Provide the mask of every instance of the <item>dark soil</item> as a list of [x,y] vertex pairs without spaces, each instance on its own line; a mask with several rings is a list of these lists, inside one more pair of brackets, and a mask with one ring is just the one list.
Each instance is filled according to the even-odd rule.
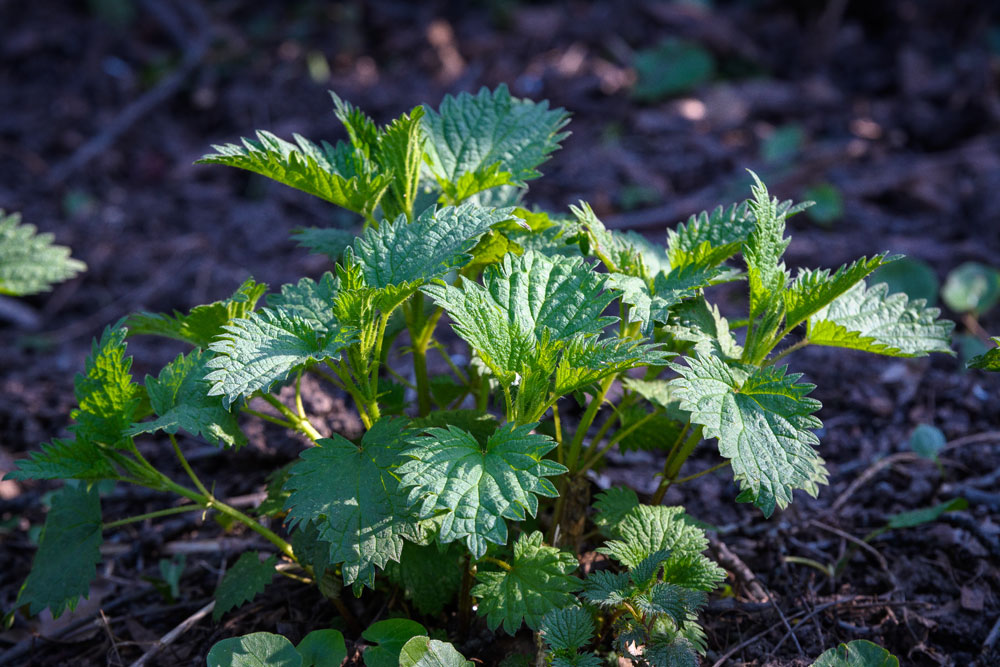
[[[87,273],[45,295],[22,300],[29,311],[0,317],[0,473],[40,443],[64,432],[73,402],[72,380],[102,327],[135,310],[170,311],[225,297],[249,274],[274,286],[327,269],[327,260],[295,247],[287,235],[296,226],[338,224],[343,218],[318,199],[226,169],[191,166],[209,146],[261,129],[336,139],[328,88],[383,120],[443,94],[506,82],[516,95],[548,100],[573,112],[572,135],[532,188],[530,202],[555,211],[584,198],[612,225],[638,227],[655,239],[690,213],[745,197],[751,167],[783,198],[799,198],[808,185],[831,181],[844,196],[844,219],[824,228],[802,215],[790,221],[789,264],[830,266],[887,249],[923,258],[941,276],[968,259],[1000,266],[1000,15],[975,0],[800,3],[787,0],[717,2],[710,12],[688,3],[530,2],[429,3],[211,2],[199,11],[193,2],[107,0],[78,3],[0,1],[0,91],[0,205],[52,233],[90,266]],[[722,471],[670,492],[667,499],[717,527],[714,555],[733,573],[727,595],[715,597],[703,617],[710,645],[705,664],[808,665],[824,648],[859,637],[879,642],[911,665],[1000,665],[997,623],[1000,616],[1000,378],[962,370],[956,358],[899,360],[808,348],[789,359],[817,388],[831,485],[766,521],[754,509],[736,504],[730,475]],[[127,665],[208,601],[223,569],[256,539],[187,515],[109,533],[98,581],[73,615],[19,620],[0,637],[0,664]],[[153,661],[165,665],[200,664],[218,639],[258,630],[286,633],[292,640],[335,622],[336,612],[312,589],[279,577],[265,594],[214,624],[208,618],[195,623]],[[251,445],[236,454],[185,441],[197,469],[224,499],[260,493],[267,472],[293,459],[303,444],[277,427],[248,422]],[[698,41],[717,57],[717,77],[684,96],[641,105],[630,96],[633,54],[669,36]],[[0,608],[9,610],[30,567],[48,485],[2,482],[0,491]],[[854,544],[896,512],[938,504],[961,495],[970,507],[918,528],[893,531],[856,550]],[[869,475],[870,465],[907,450],[908,433],[920,422],[939,426],[953,445],[936,464],[904,455]],[[594,479],[598,486],[622,482],[648,493],[659,454],[620,455]],[[308,391],[309,409],[326,430],[356,433],[361,427],[343,398],[317,387]],[[179,600],[167,601],[146,581],[159,576],[158,562],[191,544]],[[116,487],[102,503],[107,518],[163,508],[162,496]],[[461,649],[491,665],[512,650],[530,650],[530,637],[497,642],[476,630]],[[761,159],[761,146],[776,129],[794,123],[805,133],[801,147],[776,165]],[[157,370],[182,348],[137,338],[131,345],[137,378]],[[134,122],[124,123],[122,109],[178,72],[189,74]],[[122,130],[85,164],[70,156],[110,127]],[[366,623],[385,613],[383,595],[348,602]],[[834,563],[848,553],[846,569],[835,579],[785,556]],[[164,443],[150,440],[143,451],[157,463],[179,474]],[[980,320],[987,331],[1000,332],[999,308]],[[703,446],[691,468],[713,464],[711,447]]]

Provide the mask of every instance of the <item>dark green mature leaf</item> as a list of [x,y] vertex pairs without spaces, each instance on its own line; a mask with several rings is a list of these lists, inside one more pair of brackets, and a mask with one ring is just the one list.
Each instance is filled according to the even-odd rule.
[[885,649],[867,640],[855,640],[845,644],[841,644],[837,647],[825,651],[811,667],[899,667],[899,660],[893,656]]
[[337,326],[325,332],[317,331],[314,323],[295,314],[281,310],[262,309],[245,319],[238,319],[223,328],[227,331],[209,347],[218,355],[207,363],[214,370],[204,378],[213,383],[208,395],[223,395],[223,404],[228,407],[242,398],[248,398],[258,391],[268,391],[273,384],[283,381],[293,369],[318,361],[339,358],[340,351],[354,341],[354,329]]
[[765,186],[755,174],[750,172],[756,184],[752,186],[753,199],[749,201],[748,206],[754,217],[754,227],[743,246],[743,255],[747,265],[747,272],[750,291],[750,317],[754,318],[773,307],[771,304],[780,297],[788,281],[788,275],[781,258],[790,241],[785,235],[785,216],[779,212],[777,199],[772,200]]
[[213,619],[217,621],[227,612],[250,601],[264,590],[271,582],[276,570],[277,556],[272,555],[261,562],[257,551],[247,551],[242,554],[236,562],[225,574],[215,591],[216,604],[213,610]]
[[93,341],[91,354],[85,362],[85,374],[77,374],[74,380],[75,393],[79,407],[71,412],[71,416],[77,423],[70,427],[79,440],[87,440],[119,448],[127,445],[126,431],[133,421],[141,402],[142,388],[133,382],[130,373],[132,358],[125,356],[126,348],[125,339],[127,331],[119,324],[105,328],[100,340]]
[[457,543],[446,545],[433,544],[421,546],[407,541],[403,548],[402,555],[398,564],[390,564],[386,571],[392,580],[402,587],[407,597],[421,613],[431,615],[440,614],[447,604],[453,601],[459,592],[462,576],[462,568],[461,561],[465,553]]
[[786,313],[786,328],[793,328],[846,292],[878,268],[893,261],[896,257],[889,257],[887,252],[874,256],[870,259],[863,257],[839,268],[831,275],[828,269],[819,270],[811,269],[801,270],[783,295]]
[[687,359],[688,366],[673,366],[681,376],[674,381],[682,409],[690,411],[692,422],[704,425],[704,436],[718,439],[720,455],[731,460],[735,478],[743,489],[737,499],[741,502],[752,501],[768,517],[777,505],[783,508],[792,500],[792,489],[802,488],[815,497],[820,483],[826,483],[826,471],[814,448],[819,442],[812,430],[821,427],[821,422],[811,414],[822,406],[818,401],[807,397],[815,385],[796,383],[802,374],[785,375],[786,367],[777,368],[731,367],[718,358],[700,356]]
[[401,649],[399,663],[399,667],[473,667],[473,662],[466,660],[451,643],[433,640],[426,636],[418,636],[410,639]]
[[47,233],[37,234],[34,225],[20,224],[20,213],[7,214],[0,208],[0,294],[22,296],[50,290],[53,284],[67,280],[86,269],[86,264],[70,257],[70,248],[53,244],[54,235]]
[[335,148],[324,141],[321,147],[298,135],[294,135],[294,144],[265,131],[258,131],[256,140],[242,138],[243,145],[230,144],[213,146],[216,153],[205,155],[196,164],[219,164],[247,170],[316,196],[334,204],[363,215],[370,215],[390,185],[389,178],[383,174],[374,174],[366,160],[353,148],[340,141]]
[[147,375],[145,383],[151,405],[158,418],[152,421],[135,424],[126,432],[131,436],[161,430],[173,434],[182,429],[195,436],[201,435],[210,442],[236,446],[246,443],[246,438],[240,429],[236,413],[224,407],[221,397],[207,395],[211,384],[205,380],[210,354],[196,348],[186,356],[182,354],[162,369],[157,379]]
[[264,632],[258,632],[222,640],[213,645],[207,657],[207,667],[303,667],[302,657],[288,639],[280,635]]
[[595,335],[615,319],[600,315],[615,296],[602,290],[606,279],[578,258],[547,257],[531,250],[520,256],[506,255],[501,263],[484,271],[483,286],[465,279],[461,288],[440,284],[426,286],[422,290],[448,311],[455,331],[473,347],[501,382],[509,385],[532,359],[537,345],[542,339],[567,340],[576,335]]
[[636,588],[628,573],[600,570],[592,573],[584,580],[581,595],[587,601],[606,608],[614,608],[631,598],[635,592]]
[[533,630],[538,630],[543,617],[550,611],[570,606],[576,601],[572,593],[580,588],[582,582],[571,574],[579,565],[572,554],[544,545],[542,533],[536,531],[530,535],[523,534],[514,545],[514,557],[508,568],[497,572],[478,570],[477,579],[481,582],[471,590],[473,596],[480,599],[478,613],[486,616],[488,626],[494,631],[500,624],[508,634],[514,635],[524,622]]
[[303,667],[340,667],[348,655],[344,636],[340,631],[333,629],[322,629],[309,632],[296,647],[296,651],[303,657]]
[[979,369],[991,371],[1000,371],[1000,337],[992,337],[992,341],[995,347],[982,354],[971,359],[968,363],[969,368]]
[[96,575],[96,565],[101,558],[99,549],[102,541],[102,526],[99,494],[96,486],[87,487],[82,484],[68,484],[52,495],[51,506],[39,539],[39,544],[30,573],[18,595],[16,606],[28,605],[29,614],[36,615],[48,606],[54,617],[59,617],[67,608],[71,611],[76,608],[79,596],[88,596],[90,585]]
[[671,619],[678,627],[682,626],[687,618],[689,612],[697,610],[707,598],[704,594],[699,592],[700,598],[694,598],[691,594],[692,592],[674,584],[661,582],[653,585],[649,592],[636,597],[636,606],[643,614],[665,615]]
[[587,645],[592,641],[595,628],[591,614],[579,606],[550,611],[544,616],[540,628],[540,632],[547,644],[556,651],[563,650],[576,651]]
[[372,425],[358,446],[338,435],[318,441],[319,446],[303,451],[285,487],[291,493],[286,504],[289,526],[313,522],[319,530],[321,539],[330,543],[329,563],[343,562],[344,585],[373,586],[376,567],[384,568],[389,561],[399,561],[405,537],[416,540],[418,524],[407,508],[405,493],[399,487],[397,465],[402,461],[401,452],[406,446],[405,419],[385,418]]
[[75,479],[94,481],[113,478],[116,474],[114,469],[99,447],[95,443],[82,439],[69,440],[55,439],[50,443],[41,444],[41,450],[31,452],[29,458],[18,460],[15,469],[7,474],[4,479],[14,480]]
[[326,228],[311,227],[293,230],[292,236],[299,246],[307,248],[313,253],[326,255],[333,261],[339,261],[347,247],[353,243],[356,236],[355,231],[338,228]]
[[471,260],[470,253],[480,237],[497,224],[511,218],[512,209],[486,209],[472,203],[466,203],[456,207],[446,207],[439,210],[429,208],[410,224],[403,215],[391,223],[386,220],[377,228],[369,228],[355,243],[354,248],[367,285],[374,288],[401,287],[411,292],[433,279],[444,276],[451,270],[460,268]]
[[366,667],[399,667],[402,649],[411,638],[426,635],[427,631],[422,625],[412,620],[400,618],[375,622],[361,634],[364,639],[377,645],[367,647],[362,655]]
[[526,513],[535,516],[538,506],[537,496],[554,497],[558,495],[554,486],[546,477],[567,472],[565,467],[543,456],[557,445],[549,436],[531,432],[537,424],[516,425],[511,423],[501,427],[482,445],[469,433],[453,426],[427,429],[425,435],[413,439],[404,454],[411,459],[397,470],[403,488],[409,488],[408,504],[415,505],[420,518],[429,518],[445,511],[438,538],[443,544],[464,538],[470,551],[478,559],[486,553],[487,543],[506,544],[508,535],[505,519],[524,521]]
[[806,338],[812,344],[861,350],[895,357],[921,357],[933,352],[951,353],[950,335],[954,327],[953,322],[938,319],[939,309],[926,307],[922,300],[909,301],[906,295],[900,293],[889,295],[885,283],[866,289],[865,282],[861,282],[809,318]]
[[616,486],[600,492],[595,497],[593,505],[596,511],[594,522],[605,536],[609,536],[614,529],[627,513],[639,506],[638,496],[632,489],[622,486]]
[[698,659],[693,645],[685,639],[680,637],[670,637],[661,639],[655,638],[646,645],[643,655],[645,661],[651,667],[698,667]]
[[248,317],[254,310],[258,301],[268,289],[265,283],[257,283],[251,278],[243,283],[230,298],[209,304],[196,306],[186,315],[176,311],[172,315],[141,312],[130,315],[125,322],[129,336],[140,335],[156,335],[184,341],[206,349],[218,335],[223,333],[223,327],[235,319]]
[[313,329],[320,333],[327,333],[338,328],[339,323],[334,311],[337,296],[340,291],[340,280],[330,272],[325,272],[318,283],[310,278],[302,278],[297,283],[283,285],[279,294],[270,294],[267,299],[268,306],[273,309],[299,316],[311,325]]
[[559,132],[569,120],[563,109],[549,109],[547,103],[512,98],[506,86],[502,85],[492,92],[484,87],[474,96],[464,92],[457,97],[445,96],[438,111],[428,110],[423,122],[428,137],[426,159],[432,173],[439,180],[455,183],[466,173],[486,173],[499,163],[499,168],[511,174],[513,183],[520,184],[540,176],[537,168],[568,134]]

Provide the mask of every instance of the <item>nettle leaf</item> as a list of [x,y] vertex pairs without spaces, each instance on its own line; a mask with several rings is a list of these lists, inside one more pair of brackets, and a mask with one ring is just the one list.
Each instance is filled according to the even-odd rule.
[[311,522],[318,528],[321,539],[330,543],[329,563],[343,562],[343,581],[357,590],[363,585],[374,586],[375,568],[384,568],[389,561],[399,561],[405,537],[415,541],[417,534],[417,523],[408,509],[406,497],[397,480],[402,451],[406,446],[407,431],[404,418],[382,418],[371,427],[357,445],[338,435],[317,441],[319,446],[303,451],[284,488],[291,492],[286,504],[289,526]]
[[401,649],[398,667],[473,667],[474,663],[465,659],[451,643],[431,639],[426,636],[418,636],[410,639]]
[[403,287],[410,293],[426,283],[466,264],[471,258],[470,253],[481,236],[490,230],[492,226],[511,218],[512,209],[486,209],[472,203],[466,203],[456,207],[447,207],[437,210],[427,209],[410,224],[403,215],[394,222],[385,221],[377,228],[369,228],[355,243],[355,252],[367,285],[374,288]]
[[713,591],[726,577],[726,572],[704,555],[700,553],[687,552],[672,556],[663,566],[663,577],[666,581],[689,590],[709,592]]
[[586,646],[592,641],[595,628],[591,614],[579,606],[562,609],[558,609],[548,612],[543,619],[540,628],[540,632],[547,644],[556,651],[567,650],[574,652]]
[[223,333],[223,327],[235,319],[248,317],[254,310],[258,301],[267,291],[267,284],[257,283],[251,278],[243,283],[230,298],[209,304],[196,306],[186,315],[176,311],[171,315],[141,312],[130,315],[125,322],[129,336],[138,335],[156,335],[188,342],[198,347],[207,348],[218,335]]
[[754,227],[754,217],[747,202],[724,207],[720,206],[710,212],[705,211],[689,217],[686,223],[682,223],[667,231],[667,255],[670,266],[679,267],[690,264],[717,265],[739,252]]
[[71,417],[77,422],[70,427],[78,439],[91,441],[119,448],[127,445],[126,431],[134,419],[141,402],[142,388],[133,382],[130,373],[132,358],[125,356],[126,348],[125,339],[127,332],[120,324],[106,327],[99,341],[93,340],[91,354],[86,361],[84,374],[77,374],[73,382],[79,408],[72,410]]
[[225,407],[220,397],[208,395],[211,384],[205,379],[210,355],[198,348],[187,355],[180,355],[172,362],[163,368],[158,377],[147,376],[145,383],[151,405],[158,418],[152,421],[135,424],[127,430],[127,434],[132,436],[161,430],[173,434],[182,429],[195,436],[201,436],[210,442],[234,446],[245,444],[247,438],[240,429],[236,413]]
[[870,258],[863,257],[839,268],[831,275],[829,270],[802,269],[783,294],[786,314],[786,327],[790,329],[802,322],[850,289],[879,267],[887,264],[896,258],[883,253]]
[[567,395],[578,389],[588,386],[610,375],[614,375],[629,369],[644,366],[664,366],[676,354],[663,352],[658,345],[651,345],[627,339],[615,338],[597,339],[592,337],[576,336],[570,340],[563,350],[556,368],[554,392],[559,395]]
[[557,497],[558,493],[547,477],[565,473],[565,467],[543,456],[557,445],[550,437],[532,432],[537,423],[523,425],[507,424],[499,428],[481,445],[471,434],[456,427],[426,429],[425,435],[413,439],[404,454],[411,459],[397,470],[403,488],[409,488],[408,505],[416,505],[419,518],[428,518],[444,512],[438,539],[444,544],[464,538],[469,549],[477,559],[485,555],[488,542],[506,545],[508,534],[505,519],[523,521],[528,513],[534,517],[538,508],[537,496]]
[[402,649],[412,638],[426,635],[427,631],[420,623],[404,618],[395,618],[374,623],[361,634],[366,641],[376,644],[365,649],[362,655],[366,667],[399,667]]
[[340,260],[346,248],[353,243],[357,234],[351,230],[336,228],[324,228],[310,227],[293,230],[292,235],[300,247],[304,247],[316,254],[327,255],[333,262]]
[[303,659],[292,643],[285,636],[264,632],[258,632],[222,640],[213,645],[207,656],[207,667],[303,667]]
[[651,667],[698,667],[699,662],[693,644],[681,637],[667,637],[663,638],[655,638],[646,645],[642,656],[645,662]]
[[954,327],[953,322],[938,319],[940,309],[927,307],[922,299],[910,301],[904,293],[888,294],[887,284],[878,284],[868,289],[863,280],[809,319],[806,338],[811,344],[854,349],[897,357],[920,357],[936,351],[951,354],[950,335]]
[[841,644],[837,647],[829,649],[822,654],[811,667],[899,667],[899,660],[885,649],[867,640],[855,640],[845,644]]
[[113,478],[117,474],[104,454],[95,443],[82,439],[67,440],[55,439],[50,443],[41,444],[41,450],[31,452],[29,458],[16,461],[16,468],[2,479],[13,480],[78,479],[92,481]]
[[378,139],[377,150],[373,156],[383,174],[392,174],[389,193],[381,202],[382,209],[390,216],[400,215],[412,210],[417,197],[426,138],[422,128],[422,122],[425,112],[423,107],[418,106],[409,113],[395,119],[383,130]]
[[635,586],[628,573],[599,570],[591,573],[583,582],[581,596],[586,600],[594,604],[607,608],[614,608],[626,601],[635,593]]
[[288,142],[266,131],[258,131],[256,140],[243,138],[241,144],[213,145],[215,153],[205,155],[195,164],[219,164],[247,170],[316,196],[336,205],[364,215],[370,215],[390,185],[387,175],[373,173],[366,160],[353,148],[339,141],[336,147],[324,142],[320,146],[299,135],[294,135],[295,143]]
[[502,186],[515,185],[511,172],[502,170],[500,161],[489,166],[462,174],[456,181],[448,181],[440,178],[438,182],[442,192],[439,202],[444,203],[458,203],[485,191]]
[[596,511],[594,518],[595,525],[599,527],[604,535],[610,535],[612,531],[628,512],[639,506],[638,497],[634,490],[623,486],[615,486],[600,492],[595,497],[593,506]]
[[693,343],[695,351],[704,355],[712,355],[737,361],[744,351],[732,335],[729,328],[728,320],[722,316],[716,306],[707,302],[703,297],[687,300],[675,307],[672,311],[670,320],[662,327],[662,331],[673,336],[675,340]]
[[682,507],[655,506],[639,505],[626,512],[618,522],[611,527],[610,532],[617,539],[606,543],[599,551],[611,556],[629,568],[635,568],[652,554],[661,551],[669,552],[671,558],[678,558],[688,554],[699,554],[707,548],[708,543],[703,530],[689,522]]
[[39,538],[39,544],[30,573],[18,595],[16,606],[28,605],[29,615],[36,615],[48,606],[56,619],[65,609],[75,610],[80,596],[88,596],[90,584],[96,576],[96,564],[101,560],[102,525],[99,494],[96,486],[87,487],[82,484],[68,484],[52,495],[51,506]]
[[785,235],[785,215],[779,212],[777,200],[771,198],[765,186],[755,174],[750,172],[756,184],[752,186],[753,199],[747,203],[754,218],[754,227],[743,245],[743,255],[747,265],[747,273],[750,292],[750,317],[754,318],[769,309],[771,303],[781,295],[788,281],[788,274],[781,259],[790,241]]
[[980,369],[990,371],[1000,371],[1000,337],[992,337],[992,341],[995,347],[982,354],[971,359],[968,363],[968,368]]
[[813,449],[819,442],[812,429],[821,428],[821,422],[812,414],[822,406],[818,401],[807,397],[815,385],[796,383],[802,374],[785,375],[786,368],[737,366],[733,368],[715,357],[700,356],[687,359],[688,366],[673,365],[681,377],[674,380],[682,408],[691,412],[692,423],[703,424],[705,437],[718,438],[720,455],[731,460],[735,478],[743,489],[737,499],[741,502],[753,502],[767,517],[772,514],[776,505],[784,509],[791,501],[793,489],[800,488],[815,496],[818,491],[818,484],[825,484],[827,477],[823,462]]
[[280,294],[270,294],[267,299],[267,305],[273,309],[299,316],[307,322],[319,333],[326,333],[338,329],[339,323],[334,311],[337,296],[340,291],[340,284],[338,278],[328,271],[317,282],[309,278],[303,278],[294,284],[286,284],[282,286]]
[[512,182],[519,185],[540,175],[537,169],[568,135],[559,131],[568,123],[568,114],[562,109],[548,109],[548,103],[513,98],[504,84],[491,92],[484,86],[476,96],[467,93],[445,97],[438,111],[428,109],[424,121],[424,129],[428,136],[426,159],[431,172],[440,181],[455,183],[466,173],[486,174],[499,164],[499,169],[510,173]]
[[645,281],[657,274],[647,272],[648,265],[641,256],[641,250],[637,248],[634,239],[607,229],[588,203],[581,201],[579,206],[570,206],[570,211],[574,214],[579,229],[576,239],[584,253],[599,258],[609,272],[613,274],[618,273]]
[[216,604],[213,610],[213,620],[218,621],[225,613],[250,601],[264,590],[271,582],[276,570],[277,556],[273,555],[262,561],[257,551],[247,551],[242,554],[236,562],[225,574],[215,591]]
[[546,257],[530,250],[518,257],[508,254],[500,264],[485,269],[482,285],[465,279],[461,288],[440,284],[428,285],[422,290],[448,311],[456,332],[473,347],[502,383],[511,384],[530,360],[540,340],[567,340],[576,335],[595,335],[615,319],[600,315],[615,296],[603,290],[606,279],[578,258]]
[[523,534],[514,545],[514,557],[508,568],[497,572],[484,571],[481,567],[476,575],[480,583],[472,589],[471,595],[480,599],[478,613],[486,616],[488,625],[492,631],[502,624],[504,631],[511,635],[515,634],[524,622],[533,630],[538,630],[543,617],[552,610],[564,608],[575,604],[573,592],[580,589],[581,581],[570,574],[579,566],[573,554],[543,544],[543,535],[537,531],[529,535]]
[[0,294],[22,296],[47,291],[55,284],[69,279],[87,268],[84,263],[70,257],[70,248],[53,244],[54,235],[49,233],[38,234],[35,225],[20,224],[21,216],[17,213],[7,214],[0,208]]
[[296,368],[327,359],[338,359],[341,350],[354,342],[354,329],[337,326],[325,332],[317,331],[315,323],[300,316],[283,310],[262,309],[245,319],[237,319],[224,327],[225,332],[208,348],[218,354],[206,364],[213,370],[204,378],[212,383],[209,396],[221,395],[226,407],[259,391],[268,391],[272,385],[282,381]]
[[386,571],[392,580],[402,587],[407,597],[422,614],[436,615],[441,613],[445,606],[454,600],[459,591],[462,577],[461,561],[465,553],[457,543],[445,545],[433,544],[422,546],[407,541],[403,548],[402,555],[398,564],[390,564]]
[[651,287],[645,280],[612,272],[609,279],[609,286],[620,293],[623,302],[631,306],[629,310],[629,322],[642,322],[644,332],[649,332],[656,323],[666,323],[671,315],[671,310],[683,301],[695,297],[719,275],[719,270],[715,267],[693,264],[673,270],[667,274],[661,273],[656,275]]

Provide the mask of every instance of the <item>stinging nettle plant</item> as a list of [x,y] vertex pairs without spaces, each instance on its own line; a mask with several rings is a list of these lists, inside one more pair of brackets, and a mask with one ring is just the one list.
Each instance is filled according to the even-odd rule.
[[[335,260],[333,271],[270,291],[249,279],[228,299],[171,314],[138,313],[106,329],[74,384],[78,401],[69,438],[56,438],[20,463],[9,479],[73,479],[54,495],[33,568],[16,603],[28,613],[72,609],[94,576],[103,531],[183,511],[216,511],[256,532],[270,544],[269,557],[244,552],[217,589],[216,618],[260,593],[277,573],[317,583],[355,632],[362,627],[340,596],[341,587],[397,591],[423,619],[445,620],[458,637],[467,633],[474,606],[490,628],[515,633],[525,625],[536,632],[552,664],[592,664],[609,649],[648,665],[693,665],[705,647],[697,613],[725,574],[706,557],[704,532],[678,508],[660,506],[667,489],[709,471],[681,475],[691,454],[702,441],[716,441],[722,466],[731,466],[741,502],[752,502],[767,516],[789,504],[796,488],[815,495],[827,477],[814,431],[821,426],[811,386],[776,362],[805,345],[832,346],[907,358],[948,351],[952,325],[923,303],[866,283],[867,274],[894,258],[882,254],[831,270],[801,270],[793,277],[783,264],[786,218],[805,208],[774,200],[755,175],[749,201],[697,215],[667,232],[665,247],[634,233],[610,232],[585,203],[563,216],[524,208],[526,185],[565,136],[566,112],[514,97],[504,87],[446,98],[437,110],[420,106],[383,127],[334,95],[334,113],[346,129],[348,141],[316,144],[297,135],[291,143],[268,133],[216,149],[199,162],[239,167],[310,193],[362,217],[361,235],[327,227],[298,230],[298,242]],[[224,503],[193,471],[176,436],[179,431],[231,448],[238,457],[244,419],[263,419],[298,432],[311,441],[296,462],[271,474],[266,502],[249,514]],[[614,446],[665,451],[659,487],[646,506],[628,489],[609,489],[591,507],[588,475]],[[320,434],[303,407],[300,382],[309,373],[350,397],[366,430],[359,439]],[[98,480],[136,484],[178,495],[185,503],[140,516],[102,521]],[[126,337],[153,334],[184,341],[192,347],[142,384],[131,378]],[[188,479],[179,482],[151,465],[136,440],[163,431]],[[714,285],[744,281],[750,301],[745,318],[729,322],[707,298]],[[577,578],[577,552],[586,543],[611,557],[610,568]],[[409,665],[445,650],[416,630]],[[259,639],[294,654],[292,643],[271,635]],[[277,391],[290,383],[295,400],[280,401]],[[431,356],[449,373],[429,374]],[[455,355],[456,336],[468,346],[468,354]]]

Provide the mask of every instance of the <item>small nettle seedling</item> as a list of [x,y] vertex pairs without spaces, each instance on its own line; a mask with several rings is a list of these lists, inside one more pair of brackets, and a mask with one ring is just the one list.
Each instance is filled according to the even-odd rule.
[[[828,476],[816,448],[819,403],[808,396],[813,387],[778,362],[805,345],[839,347],[904,358],[949,351],[951,326],[933,309],[864,279],[892,259],[883,253],[836,269],[788,271],[783,263],[786,218],[804,208],[775,200],[755,176],[750,200],[696,216],[668,231],[665,246],[606,228],[586,203],[560,216],[524,207],[526,185],[563,138],[568,115],[543,103],[515,99],[504,87],[446,98],[437,110],[420,106],[383,127],[335,96],[335,111],[349,138],[334,145],[297,138],[291,143],[264,132],[240,145],[219,146],[201,162],[241,167],[312,194],[360,215],[365,226],[356,238],[338,229],[300,229],[297,240],[335,260],[333,271],[274,290],[248,279],[227,299],[172,314],[138,313],[106,329],[74,384],[78,401],[69,437],[55,439],[20,463],[9,479],[74,479],[54,495],[33,568],[16,603],[29,614],[73,608],[94,577],[103,531],[184,511],[217,512],[257,533],[270,548],[241,554],[218,586],[216,619],[263,591],[276,573],[317,583],[355,634],[363,627],[340,598],[342,588],[394,590],[408,610],[466,636],[474,608],[490,629],[538,631],[552,664],[590,664],[609,651],[649,665],[690,665],[705,648],[698,612],[725,574],[705,557],[705,533],[678,508],[660,506],[667,488],[730,465],[740,501],[753,503],[767,516],[790,503],[796,488],[815,495]],[[247,514],[218,499],[187,462],[178,431],[229,447],[238,457],[246,419],[262,419],[296,431],[311,440],[296,462],[271,474],[266,502]],[[667,458],[649,506],[625,489],[608,490],[591,509],[589,475],[613,447],[663,450]],[[350,397],[366,430],[358,439],[320,433],[305,410],[300,388],[307,373]],[[179,495],[185,504],[102,523],[97,480],[136,484]],[[142,384],[132,379],[125,338],[142,334],[182,340],[192,347]],[[417,627],[384,664],[464,664],[464,658]],[[742,280],[750,297],[747,315],[731,323],[708,298],[715,285]],[[152,465],[137,441],[163,431],[188,479],[180,482]],[[691,453],[705,440],[717,442],[719,465],[682,476]],[[605,567],[578,578],[577,554],[585,544],[610,557]],[[303,649],[281,638],[252,636],[252,642],[301,658]],[[366,664],[383,664],[387,649],[380,644],[365,652]],[[427,372],[432,354],[449,373]],[[289,384],[294,398],[283,402],[277,392]]]

